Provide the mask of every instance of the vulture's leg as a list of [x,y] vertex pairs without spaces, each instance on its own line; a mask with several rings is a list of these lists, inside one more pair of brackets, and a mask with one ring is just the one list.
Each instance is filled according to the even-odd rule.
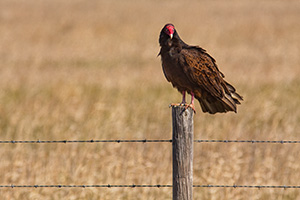
[[182,91],[182,97],[183,95],[181,104],[184,105],[186,104],[185,95],[186,95],[186,91]]
[[194,104],[194,94],[195,93],[191,92],[191,103],[186,105],[185,109],[186,108],[187,110],[188,107],[192,108],[192,109],[194,112],[195,114],[196,112]]
[[193,107],[194,105],[194,94],[195,93],[191,92],[191,103],[190,103]]

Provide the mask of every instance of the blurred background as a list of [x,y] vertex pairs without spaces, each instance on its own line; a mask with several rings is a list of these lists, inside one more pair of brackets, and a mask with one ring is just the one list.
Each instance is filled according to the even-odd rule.
[[[61,0],[0,0],[0,140],[149,139],[171,139],[171,110],[167,105],[181,101],[181,95],[165,80],[160,64],[158,37],[162,27],[169,22],[174,24],[182,39],[189,44],[198,45],[207,50],[216,60],[227,81],[235,86],[244,99],[236,114],[232,113],[212,115],[202,113],[198,101],[196,107],[197,113],[194,118],[194,139],[293,140],[299,140],[300,118],[300,1],[260,0],[197,1],[119,0],[103,1]],[[14,184],[172,184],[171,147],[170,143],[94,144],[2,144],[0,150],[0,185]],[[194,143],[194,184],[257,185],[300,185],[299,144],[252,144]],[[3,199],[150,199],[172,199],[172,188],[77,188],[71,189],[43,188],[30,189],[22,188],[1,188],[0,195]],[[216,200],[221,199],[276,199],[281,200],[300,199],[300,192],[296,189],[266,189],[194,188],[194,199]]]

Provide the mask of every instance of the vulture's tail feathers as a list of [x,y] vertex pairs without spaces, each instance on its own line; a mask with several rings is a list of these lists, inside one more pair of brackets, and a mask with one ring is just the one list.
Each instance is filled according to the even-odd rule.
[[196,97],[198,100],[203,111],[203,112],[207,112],[211,114],[228,112],[230,111],[237,112],[236,104],[240,104],[240,101],[244,99],[237,93],[236,92],[233,86],[232,86],[226,82],[227,89],[228,93],[224,92],[224,93],[223,97],[214,97],[210,95],[207,95],[205,99],[205,97]]

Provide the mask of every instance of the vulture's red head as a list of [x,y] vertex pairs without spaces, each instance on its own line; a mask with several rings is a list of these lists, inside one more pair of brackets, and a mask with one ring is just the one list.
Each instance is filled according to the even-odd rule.
[[162,46],[166,46],[170,47],[172,44],[171,40],[172,41],[176,40],[176,41],[180,40],[180,39],[175,28],[173,24],[169,23],[165,25],[162,29],[160,33],[159,42],[161,47]]
[[173,36],[174,32],[175,32],[175,28],[173,24],[166,24],[163,29],[164,33],[166,33],[172,40]]

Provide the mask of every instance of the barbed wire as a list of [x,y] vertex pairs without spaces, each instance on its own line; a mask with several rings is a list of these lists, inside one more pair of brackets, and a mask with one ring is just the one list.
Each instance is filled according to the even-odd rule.
[[289,144],[294,143],[300,143],[300,141],[294,140],[278,140],[274,141],[266,140],[194,140],[194,142],[203,143],[269,143],[273,144],[278,143],[280,144],[291,143]]
[[[135,184],[121,185],[116,185],[106,184],[98,185],[100,184],[92,185],[59,185],[61,184],[55,185],[16,185],[12,184],[10,185],[0,185],[0,188],[170,188],[173,186],[171,185],[163,185],[159,184],[153,185],[146,185],[148,184],[142,185]],[[247,188],[266,189],[300,189],[300,186],[296,185],[211,185],[207,184],[209,185],[193,185],[193,187],[198,188]]]
[[11,143],[11,144],[24,143],[36,143],[40,144],[47,143],[135,143],[133,142],[142,143],[151,143],[172,142],[172,140],[163,140],[165,139],[157,140],[150,140],[146,139],[140,140],[130,140],[126,139],[122,140],[95,140],[91,139],[93,140],[15,140],[7,141],[9,140],[4,141],[0,141],[0,144]]
[[300,186],[296,185],[292,186],[282,185],[193,185],[193,187],[199,187],[216,188],[248,188],[267,189],[300,189]]
[[159,185],[161,184],[153,185],[140,185],[136,184],[122,185],[114,185],[108,184],[98,185],[100,184],[92,185],[52,185],[17,185],[11,184],[13,185],[0,185],[0,188],[155,188],[172,187],[172,185]]
[[[96,140],[90,139],[92,140],[4,140],[0,141],[0,144],[20,144],[18,143],[27,144],[36,144],[55,143],[171,143],[173,139],[138,139],[134,140],[130,139],[114,140]],[[280,144],[284,144],[288,143],[289,144],[294,144],[299,143],[300,145],[300,141],[294,140],[243,140],[194,140],[195,143],[259,143]]]
[[[149,140],[150,139],[134,140],[130,140],[126,139],[120,140],[96,140],[90,139],[92,140],[12,140],[0,141],[0,144],[16,144],[20,143],[25,144],[31,144],[60,143],[135,143],[133,142],[142,143],[159,143],[163,142],[170,143],[173,141],[171,139]],[[122,185],[113,185],[109,184],[97,185],[62,185],[58,184],[58,185],[53,184],[49,185],[16,185],[13,184],[9,185],[0,185],[0,188],[171,188],[173,185],[163,185],[159,184],[153,185],[140,185],[136,184]],[[283,185],[222,185],[213,185],[207,184],[209,185],[193,185],[193,187],[198,188],[242,188],[271,189],[300,189],[300,186],[296,185],[291,186]],[[292,140],[279,140],[275,141],[267,140],[194,140],[194,142],[199,143],[258,143],[281,144],[289,143],[290,144],[300,143],[300,141]]]

